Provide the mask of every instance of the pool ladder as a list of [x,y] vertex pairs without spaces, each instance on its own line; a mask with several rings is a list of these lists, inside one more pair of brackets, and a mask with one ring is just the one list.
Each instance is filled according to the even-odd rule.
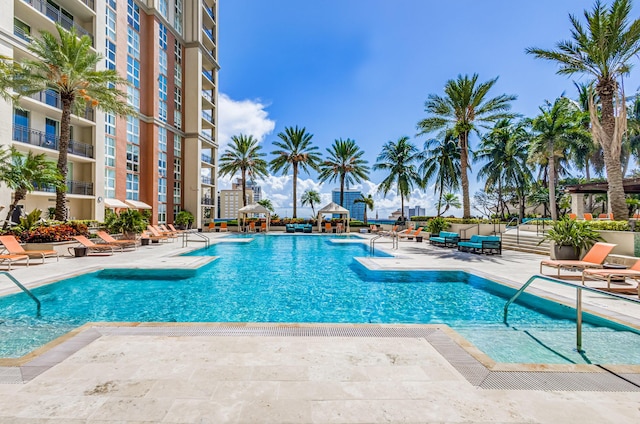
[[0,275],[4,275],[8,278],[17,286],[30,297],[36,302],[38,316],[40,313],[41,307],[41,303],[37,297],[29,290],[23,285],[12,275],[9,272],[5,271],[0,271]]
[[[181,232],[182,240],[182,247],[186,247],[189,241],[196,242],[203,242],[207,248],[210,246],[210,242],[209,238],[200,233],[196,231],[186,231],[182,233]],[[190,239],[189,236],[190,236],[193,235],[197,237],[197,239]]]
[[507,324],[508,309],[511,304],[528,288],[530,284],[537,280],[542,280],[557,284],[576,288],[576,348],[578,352],[583,352],[582,347],[582,291],[587,291],[638,304],[640,304],[640,300],[630,298],[613,293],[608,292],[594,288],[575,284],[571,282],[538,274],[531,277],[527,281],[506,303],[504,307],[503,322]]
[[399,239],[397,235],[397,233],[393,232],[386,234],[379,234],[372,238],[369,243],[370,245],[370,254],[374,254],[375,250],[375,242],[380,239],[384,237],[389,236],[392,238],[392,249],[398,249],[399,245]]

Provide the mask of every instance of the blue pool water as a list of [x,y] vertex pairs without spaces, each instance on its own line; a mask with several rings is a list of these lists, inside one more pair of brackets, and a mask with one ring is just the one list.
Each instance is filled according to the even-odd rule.
[[512,289],[467,273],[454,271],[371,272],[352,258],[369,255],[368,246],[360,243],[333,243],[336,237],[289,235],[268,236],[258,234],[249,243],[223,243],[191,253],[196,255],[219,256],[216,261],[196,271],[186,270],[165,271],[111,270],[92,273],[38,288],[33,291],[42,301],[42,316],[36,317],[33,301],[22,293],[0,298],[0,357],[18,357],[84,323],[93,321],[132,322],[308,322],[365,323],[421,323],[449,325],[498,362],[640,364],[640,336],[630,329],[587,315],[583,338],[584,356],[574,352],[575,338],[574,310],[527,294],[509,309],[509,326],[502,323],[504,302],[514,293]]

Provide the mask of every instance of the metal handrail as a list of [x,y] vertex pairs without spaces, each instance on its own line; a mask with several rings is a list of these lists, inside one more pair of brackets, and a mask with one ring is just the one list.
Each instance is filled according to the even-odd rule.
[[[182,247],[186,247],[188,245],[188,241],[200,242],[204,242],[206,247],[208,248],[210,246],[210,242],[209,238],[201,234],[197,231],[193,230],[188,230],[190,231],[185,231],[181,233],[183,242]],[[194,235],[203,240],[189,240],[189,235]]]
[[[519,228],[520,224],[519,219],[514,217],[509,221],[505,227],[505,233],[508,229],[513,228],[515,228],[516,230],[516,244],[520,245],[519,244]],[[517,224],[513,227],[510,224],[515,221],[516,223]]]
[[375,241],[381,238],[389,236],[392,238],[392,249],[398,249],[399,247],[399,238],[396,232],[387,232],[389,233],[379,234],[374,237],[369,241],[370,247],[370,254],[374,255],[375,251]]
[[480,223],[478,222],[477,224],[473,224],[465,228],[459,230],[461,231],[463,237],[461,238],[468,238],[466,234],[466,231],[474,227],[477,227],[478,231],[478,236],[480,233]]
[[36,302],[37,308],[37,313],[39,316],[41,308],[41,303],[37,297],[29,290],[23,285],[12,275],[8,272],[6,271],[2,271],[1,270],[0,275],[4,275],[10,279],[11,281]]
[[504,307],[503,323],[507,324],[508,308],[528,287],[532,282],[539,279],[558,284],[573,287],[577,289],[576,298],[576,348],[578,352],[583,352],[582,347],[582,291],[584,290],[622,300],[628,301],[633,303],[640,304],[640,299],[638,300],[590,287],[579,285],[573,283],[542,275],[537,274],[529,278],[525,284],[508,300]]

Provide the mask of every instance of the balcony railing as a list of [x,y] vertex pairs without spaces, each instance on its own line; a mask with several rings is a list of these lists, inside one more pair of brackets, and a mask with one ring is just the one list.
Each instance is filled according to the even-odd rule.
[[[89,182],[77,181],[67,181],[66,185],[67,189],[66,194],[86,195],[94,195],[93,183]],[[51,185],[40,185],[34,184],[35,191],[50,192],[55,192],[55,186]]]
[[[56,108],[61,109],[61,99],[59,94],[53,90],[46,90],[31,95],[30,98],[32,98],[48,105]],[[95,121],[95,110],[88,106],[85,109],[84,114],[80,114],[79,116],[92,121]]]
[[[60,137],[55,135],[44,133],[46,132],[31,129],[21,125],[13,125],[13,140],[20,142],[53,150],[58,150],[59,141]],[[94,153],[94,149],[92,145],[74,140],[70,140],[67,151],[69,153],[84,157],[93,158]]]
[[202,72],[205,77],[210,80],[214,85],[215,83],[215,79],[214,81],[213,73],[210,71],[203,70]]
[[216,40],[213,34],[213,30],[209,29],[208,29],[205,27],[202,28],[205,34],[212,40],[215,45],[216,41]]
[[88,6],[91,10],[95,11],[94,0],[81,0],[84,4]]
[[210,122],[215,125],[215,121],[212,114],[211,113],[204,110],[202,112],[202,117],[209,122]]
[[202,90],[202,97],[203,97],[213,104],[215,104],[213,97],[213,96],[210,91],[206,90]]
[[31,35],[25,31],[20,27],[16,25],[14,25],[14,35],[29,43],[31,42]]
[[215,23],[215,17],[213,9],[205,6],[204,8],[206,12],[212,19]]
[[201,161],[212,165],[216,165],[215,164],[214,160],[211,155],[206,154],[202,153],[201,156]]
[[209,197],[203,197],[201,200],[201,204],[204,205],[213,205],[213,199]]
[[201,176],[201,181],[203,184],[212,185],[213,185],[211,177]]
[[[64,28],[68,30],[75,28],[78,35],[82,36],[86,35],[90,38],[93,46],[94,39],[93,35],[73,21],[74,20],[65,14],[63,14],[61,10],[55,7],[44,0],[22,0],[26,3],[30,5],[53,21],[59,23]],[[93,4],[93,0],[86,0],[89,1]]]
[[213,135],[212,135],[210,130],[202,130],[200,133],[201,136],[211,143],[214,143]]

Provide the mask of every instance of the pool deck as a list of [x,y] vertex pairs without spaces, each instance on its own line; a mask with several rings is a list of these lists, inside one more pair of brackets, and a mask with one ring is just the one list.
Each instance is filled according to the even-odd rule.
[[[494,365],[446,326],[403,325],[269,324],[185,324],[91,323],[18,360],[0,359],[0,423],[254,423],[258,422],[289,423],[613,423],[640,422],[640,374],[636,367],[600,368],[593,366]],[[475,255],[404,240],[397,251],[392,251],[390,242],[377,243],[376,247],[394,253],[394,257],[365,258],[361,261],[372,269],[463,269],[517,287],[539,272],[541,256],[504,250],[502,256]],[[194,242],[184,249],[178,241],[142,247],[135,251],[106,256],[49,258],[44,265],[33,260],[29,268],[18,264],[10,273],[29,288],[101,268],[198,268],[213,258],[177,255],[203,246]],[[640,328],[640,305],[585,292],[582,299],[585,309]],[[537,294],[574,304],[575,289],[539,280],[529,290]],[[17,289],[7,281],[1,281],[0,296]],[[214,241],[220,241],[226,234],[204,233]]]

